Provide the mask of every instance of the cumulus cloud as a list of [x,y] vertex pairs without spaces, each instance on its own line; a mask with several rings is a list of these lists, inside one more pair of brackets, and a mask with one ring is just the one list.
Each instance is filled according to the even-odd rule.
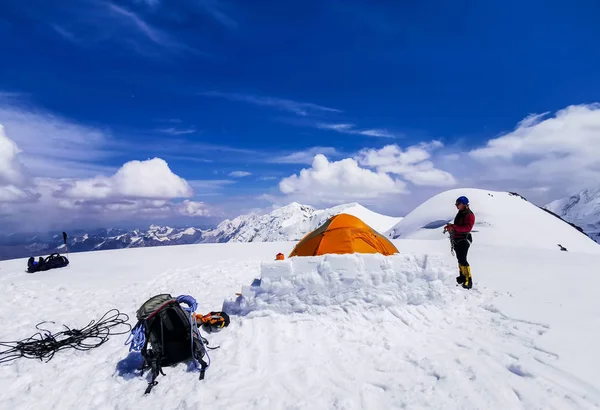
[[206,204],[202,202],[198,202],[189,200],[184,200],[178,207],[178,211],[183,215],[192,217],[205,216],[211,216],[212,214],[211,210],[207,208]]
[[428,143],[423,143],[411,146],[404,150],[397,145],[388,145],[378,150],[374,149],[364,149],[360,151],[357,157],[359,164],[366,167],[377,169],[378,172],[395,174],[412,183],[419,186],[438,186],[443,187],[456,185],[456,181],[452,174],[437,168],[430,159],[431,157],[431,151],[444,146],[440,141],[433,141]]
[[474,161],[480,171],[478,177],[480,181],[505,187],[511,186],[529,190],[534,194],[559,195],[571,194],[575,190],[597,184],[600,177],[600,104],[570,106],[556,112],[553,116],[548,118],[548,113],[530,115],[520,122],[514,130],[499,137],[489,140],[486,145],[468,152],[468,157]]
[[229,176],[236,177],[243,177],[251,175],[251,173],[246,171],[234,171],[230,173]]
[[0,202],[21,202],[36,201],[40,195],[30,190],[31,184],[30,178],[26,169],[22,164],[19,157],[21,151],[15,142],[7,136],[1,123],[0,126]]
[[114,198],[169,198],[188,197],[192,195],[193,191],[189,184],[182,178],[174,174],[164,159],[155,158],[144,161],[132,161],[125,163],[112,177],[98,176],[94,178],[74,181],[72,185],[64,191],[65,195],[72,198],[95,198],[99,199]]
[[0,186],[5,185],[22,185],[25,181],[25,174],[23,166],[18,157],[20,151],[16,143],[6,135],[3,125],[0,123]]
[[281,180],[278,186],[283,194],[299,197],[310,198],[325,203],[334,203],[346,200],[366,198],[374,198],[391,194],[405,192],[405,183],[384,173],[361,168],[355,159],[349,158],[334,162],[330,162],[324,155],[319,154],[314,157],[311,168],[301,170],[299,174],[295,174]]

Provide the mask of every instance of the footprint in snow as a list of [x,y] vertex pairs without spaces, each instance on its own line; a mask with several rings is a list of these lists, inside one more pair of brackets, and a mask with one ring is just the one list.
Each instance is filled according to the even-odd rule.
[[523,369],[520,364],[514,364],[514,363],[508,366],[507,365],[507,369],[514,374],[521,377],[533,377],[535,376],[531,373]]

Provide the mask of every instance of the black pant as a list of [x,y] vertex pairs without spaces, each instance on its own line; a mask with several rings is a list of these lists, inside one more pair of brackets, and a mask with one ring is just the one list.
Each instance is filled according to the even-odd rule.
[[469,266],[469,264],[467,260],[467,254],[470,246],[470,242],[465,239],[461,239],[463,240],[459,240],[454,243],[454,248],[458,262],[460,265],[465,266]]

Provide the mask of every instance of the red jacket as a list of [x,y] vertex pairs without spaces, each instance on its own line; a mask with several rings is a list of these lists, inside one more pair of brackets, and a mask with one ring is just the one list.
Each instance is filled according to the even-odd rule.
[[456,216],[452,225],[453,230],[455,239],[461,239],[466,237],[468,233],[470,233],[474,225],[475,221],[475,216],[471,210],[469,209],[463,211],[459,211]]

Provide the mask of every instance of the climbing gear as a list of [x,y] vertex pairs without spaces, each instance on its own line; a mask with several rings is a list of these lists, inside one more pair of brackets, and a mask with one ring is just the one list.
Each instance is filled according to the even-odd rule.
[[205,315],[194,314],[195,319],[198,326],[202,326],[208,333],[218,332],[229,325],[230,319],[228,315],[224,312],[211,312]]
[[[152,377],[145,392],[147,395],[157,383],[156,379],[159,374],[165,375],[161,368],[171,366],[193,359],[195,370],[200,366],[200,380],[204,379],[205,371],[210,365],[210,359],[207,348],[208,341],[202,337],[193,317],[198,304],[192,296],[184,295],[174,298],[169,294],[159,294],[147,300],[136,312],[137,322],[125,344],[130,344],[130,351],[140,351],[144,361],[141,368],[142,376],[145,370],[150,369],[152,373]],[[189,307],[182,307],[182,303]],[[205,356],[208,362],[203,361]]]
[[32,273],[40,271],[45,271],[56,268],[64,267],[69,264],[69,260],[65,257],[58,253],[54,253],[45,258],[41,257],[40,256],[38,262],[32,257],[29,258],[28,263],[28,267],[27,272]]
[[459,276],[456,277],[456,280],[458,284],[462,284],[464,283],[466,278],[463,274],[463,270],[461,265],[460,264],[458,265],[459,269]]
[[472,287],[472,278],[470,270],[470,266],[460,266],[461,274],[465,279],[462,284],[462,287],[467,289],[471,289]]
[[[129,316],[115,309],[111,309],[102,316],[98,322],[90,321],[88,325],[80,329],[72,329],[65,325],[66,330],[52,334],[49,330],[38,327],[45,323],[56,323],[45,321],[37,324],[36,328],[39,332],[30,337],[20,341],[6,342],[0,342],[0,346],[8,349],[0,351],[0,364],[21,358],[36,358],[42,361],[50,361],[58,351],[70,348],[82,351],[86,351],[100,346],[108,340],[108,335],[116,335],[125,334],[131,331],[131,326],[127,323]],[[116,332],[111,328],[122,325],[129,327],[122,331]]]

